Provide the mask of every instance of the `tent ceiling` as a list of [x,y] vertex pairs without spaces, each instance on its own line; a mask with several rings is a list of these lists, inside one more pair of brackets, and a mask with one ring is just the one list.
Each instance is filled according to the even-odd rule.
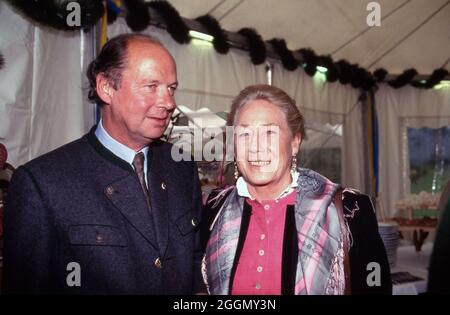
[[243,27],[254,27],[264,39],[285,38],[289,48],[293,50],[309,46],[318,54],[331,54],[334,60],[345,59],[353,63],[357,63],[372,71],[380,67],[387,69],[391,74],[397,74],[408,68],[415,68],[420,74],[428,74],[447,63],[446,68],[449,69],[448,60],[450,56],[450,0],[377,0],[381,7],[381,27],[367,27],[366,18],[369,13],[366,9],[368,1],[355,0],[191,0],[168,0],[178,10],[181,16],[193,19],[201,15],[210,14],[218,20],[223,28],[229,31],[237,31]]

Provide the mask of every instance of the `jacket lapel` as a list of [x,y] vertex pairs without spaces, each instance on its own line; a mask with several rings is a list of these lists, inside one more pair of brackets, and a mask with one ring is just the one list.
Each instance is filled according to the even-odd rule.
[[151,207],[151,210],[155,225],[155,230],[160,251],[161,258],[164,258],[168,244],[168,229],[169,225],[168,212],[168,192],[167,181],[164,176],[167,166],[163,163],[164,157],[159,155],[163,152],[155,152],[157,149],[151,146],[149,151],[148,162],[149,162],[148,169],[148,183]]
[[248,203],[244,202],[243,210],[242,214],[240,227],[238,241],[236,248],[236,254],[235,252],[231,273],[228,294],[232,294],[232,288],[237,268],[238,263],[243,249],[247,234],[249,226],[252,210],[251,206]]
[[282,258],[282,276],[281,295],[291,295],[295,294],[295,278],[298,260],[298,241],[295,223],[295,209],[293,205],[288,205],[287,208],[285,222],[283,241]]
[[153,229],[154,229],[151,218],[149,213],[146,199],[138,180],[134,173],[130,173],[122,178],[111,183],[104,187],[104,193],[106,196],[116,207],[131,225],[156,249],[158,248],[157,243],[154,237]]
[[99,142],[95,134],[95,125],[86,136],[87,141],[98,154],[105,160],[114,165],[109,171],[111,176],[118,179],[103,184],[103,193],[121,213],[125,218],[150,244],[153,248],[157,249],[158,245],[154,235],[154,229],[151,217],[148,210],[147,201],[132,166],[125,161],[116,156]]

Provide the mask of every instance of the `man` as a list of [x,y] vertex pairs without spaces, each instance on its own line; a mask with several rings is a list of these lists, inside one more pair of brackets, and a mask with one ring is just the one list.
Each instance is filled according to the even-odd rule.
[[201,203],[201,199],[197,170],[194,162],[175,162],[171,157],[171,146],[159,140],[168,124],[175,106],[174,93],[177,86],[176,67],[173,58],[161,44],[144,35],[128,34],[111,39],[89,67],[88,72],[91,87],[89,98],[102,104],[102,121],[85,136],[19,167],[13,177],[5,212],[5,289],[7,293],[108,294],[190,294],[204,291],[200,271],[201,255],[198,231]]

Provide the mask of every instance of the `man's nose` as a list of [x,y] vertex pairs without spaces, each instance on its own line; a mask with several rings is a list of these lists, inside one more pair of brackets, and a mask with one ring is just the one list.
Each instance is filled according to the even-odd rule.
[[173,93],[170,92],[168,88],[164,89],[163,90],[160,94],[158,105],[163,108],[170,112],[174,110],[176,106],[176,105]]

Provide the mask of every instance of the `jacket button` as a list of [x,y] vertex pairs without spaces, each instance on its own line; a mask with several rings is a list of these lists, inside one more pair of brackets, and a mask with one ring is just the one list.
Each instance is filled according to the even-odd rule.
[[162,264],[160,258],[158,257],[155,261],[154,263],[155,267],[159,268],[160,269],[162,268]]
[[103,243],[104,238],[103,237],[101,234],[97,234],[96,237],[96,242],[99,243]]
[[161,182],[161,188],[164,190],[166,190],[166,183],[165,182]]
[[108,186],[106,189],[106,193],[109,195],[112,195],[114,191],[114,188],[112,186]]

